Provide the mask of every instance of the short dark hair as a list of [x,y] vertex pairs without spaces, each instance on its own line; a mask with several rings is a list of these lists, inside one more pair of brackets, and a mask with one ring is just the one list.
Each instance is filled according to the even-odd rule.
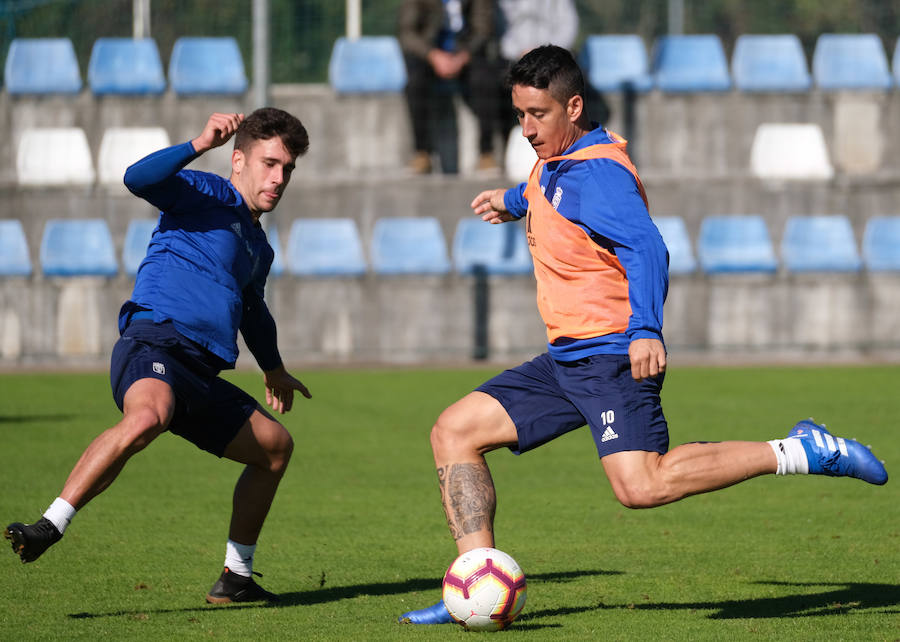
[[505,79],[508,88],[519,85],[549,90],[554,99],[565,105],[571,97],[577,95],[585,98],[585,85],[582,71],[568,49],[553,45],[542,45],[528,52],[510,68]]
[[265,107],[254,111],[240,124],[236,132],[234,142],[234,148],[246,152],[250,144],[257,140],[267,140],[276,136],[280,137],[287,150],[296,158],[305,154],[308,149],[309,141],[307,132],[300,120],[287,112],[277,108]]

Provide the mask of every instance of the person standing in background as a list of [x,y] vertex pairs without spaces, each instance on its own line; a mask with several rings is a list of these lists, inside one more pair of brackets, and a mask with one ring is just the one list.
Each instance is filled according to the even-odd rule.
[[496,30],[496,3],[492,0],[403,0],[398,17],[398,38],[404,54],[408,79],[406,97],[412,125],[415,151],[408,168],[415,174],[431,173],[434,147],[430,126],[436,110],[436,90],[441,82],[458,81],[463,97],[476,116],[479,127],[479,157],[477,169],[483,172],[496,172],[499,168],[495,159],[493,140],[499,105],[499,81]]

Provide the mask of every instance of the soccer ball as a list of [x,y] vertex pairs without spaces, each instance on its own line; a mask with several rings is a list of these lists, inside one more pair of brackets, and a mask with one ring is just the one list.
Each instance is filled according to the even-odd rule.
[[494,548],[478,548],[462,554],[449,567],[443,581],[443,601],[453,619],[468,630],[485,631],[494,631],[506,628],[522,611],[526,600],[526,578],[520,567],[511,556]]

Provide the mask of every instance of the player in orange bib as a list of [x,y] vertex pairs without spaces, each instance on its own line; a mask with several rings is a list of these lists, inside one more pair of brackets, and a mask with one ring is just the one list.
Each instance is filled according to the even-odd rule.
[[[622,138],[590,122],[585,112],[583,75],[571,55],[564,49],[548,45],[529,52],[511,68],[507,79],[518,120],[539,158],[527,182],[508,190],[488,190],[477,195],[470,205],[490,225],[524,218],[535,269],[538,308],[547,328],[549,350],[531,361],[501,373],[443,411],[431,431],[431,441],[447,522],[460,554],[478,547],[494,547],[493,522],[496,503],[495,489],[483,454],[506,446],[518,455],[582,426],[589,425],[602,465],[618,500],[630,509],[655,507],[765,474],[818,474],[855,477],[874,484],[885,484],[888,475],[882,463],[864,446],[853,440],[838,438],[811,421],[800,421],[785,438],[764,442],[689,443],[668,450],[668,430],[659,399],[667,362],[662,332],[663,308],[668,282],[668,255],[662,239],[649,215],[646,194]],[[401,615],[400,621],[421,625],[451,621],[441,600],[429,607]]]

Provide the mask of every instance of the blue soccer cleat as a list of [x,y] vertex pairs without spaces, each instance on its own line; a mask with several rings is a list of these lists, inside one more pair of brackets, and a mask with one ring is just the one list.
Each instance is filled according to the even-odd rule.
[[846,476],[858,478],[872,484],[881,485],[886,483],[888,475],[883,463],[876,458],[869,448],[854,440],[835,437],[828,432],[823,425],[819,425],[810,420],[804,420],[797,423],[787,437],[799,439],[806,453],[810,474],[821,474],[829,476]]
[[442,599],[435,604],[426,608],[405,613],[398,618],[398,622],[404,624],[439,624],[452,623],[453,621]]

